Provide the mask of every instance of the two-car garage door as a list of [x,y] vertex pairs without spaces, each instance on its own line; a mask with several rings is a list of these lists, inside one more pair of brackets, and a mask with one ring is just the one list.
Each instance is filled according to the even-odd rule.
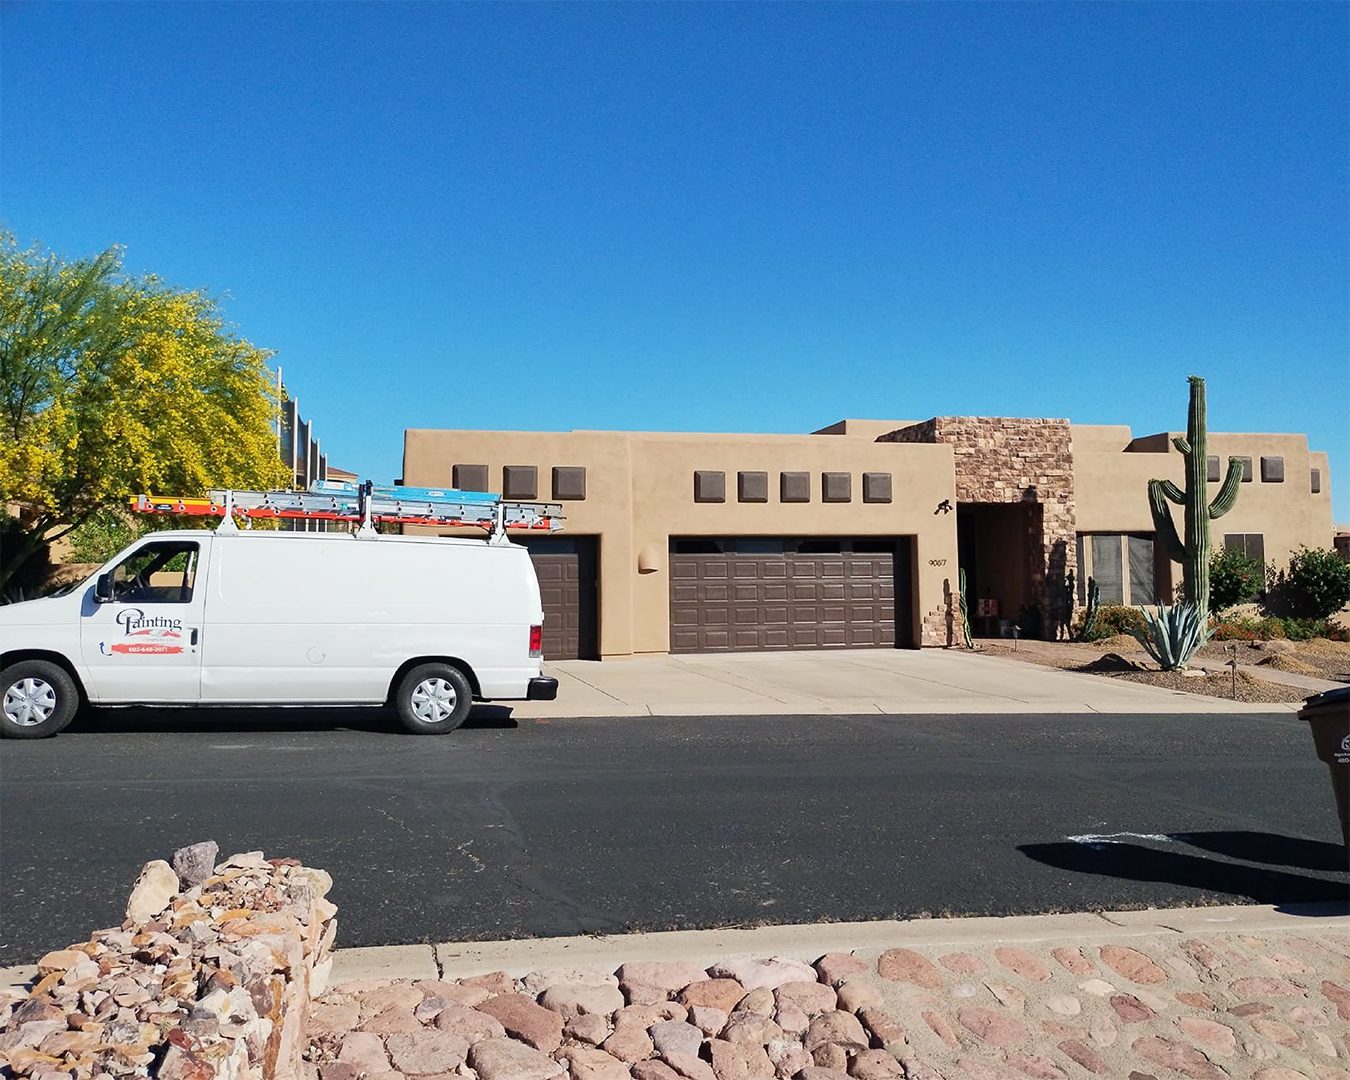
[[672,538],[670,564],[671,652],[831,648],[892,647],[911,644],[909,539],[873,538],[841,539],[813,538]]

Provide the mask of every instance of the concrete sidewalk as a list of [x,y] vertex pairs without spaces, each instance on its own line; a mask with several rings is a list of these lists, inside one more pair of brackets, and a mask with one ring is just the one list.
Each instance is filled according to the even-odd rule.
[[555,661],[545,667],[560,683],[557,701],[511,704],[514,717],[545,718],[651,715],[695,715],[911,713],[1218,713],[1298,711],[1299,703],[1261,704],[1235,702],[955,650],[932,649],[738,653],[643,657],[606,661]]

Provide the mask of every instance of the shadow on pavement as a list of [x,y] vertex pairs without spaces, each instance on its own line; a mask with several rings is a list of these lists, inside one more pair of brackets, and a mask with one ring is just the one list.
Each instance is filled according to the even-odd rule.
[[1342,844],[1250,831],[1211,831],[1175,834],[1175,838],[1198,848],[1218,854],[1251,862],[1257,862],[1315,871],[1350,872],[1350,854]]
[[[335,730],[358,731],[413,738],[400,727],[392,711],[368,707],[334,708],[161,708],[136,707],[123,709],[83,709],[62,736],[122,733],[218,733],[295,732]],[[518,728],[509,706],[481,704],[474,706],[461,730]]]
[[[1301,875],[1170,850],[1161,850],[1130,843],[1107,843],[1096,846],[1072,842],[1020,845],[1017,849],[1033,860],[1061,870],[1145,882],[1161,882],[1208,892],[1247,898],[1253,902],[1273,905],[1334,903],[1348,909],[1346,881]],[[1215,851],[1221,842],[1213,838],[1231,835],[1261,837],[1265,834],[1236,834],[1206,833]],[[1316,843],[1280,837],[1265,837],[1265,841],[1285,841],[1295,846]],[[1233,853],[1250,850],[1238,842]],[[1343,853],[1338,869],[1346,869]]]

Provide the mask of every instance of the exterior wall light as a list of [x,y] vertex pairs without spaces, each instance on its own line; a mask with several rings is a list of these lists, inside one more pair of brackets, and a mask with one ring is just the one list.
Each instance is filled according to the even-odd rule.
[[655,573],[661,571],[660,551],[653,545],[648,545],[640,551],[638,559],[638,573],[643,574]]

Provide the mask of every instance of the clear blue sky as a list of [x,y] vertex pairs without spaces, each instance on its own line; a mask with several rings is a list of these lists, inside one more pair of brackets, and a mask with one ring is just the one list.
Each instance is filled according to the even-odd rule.
[[935,414],[1055,415],[1155,432],[1184,424],[1187,373],[1206,374],[1215,429],[1304,431],[1333,457],[1337,520],[1350,520],[1349,6],[1345,4],[518,5],[14,3],[1,7],[3,116],[0,216],[17,235],[75,257],[124,243],[128,267],[219,294],[244,336],[271,349],[334,462],[386,480],[399,474],[404,427],[806,431],[843,417],[920,418]]

